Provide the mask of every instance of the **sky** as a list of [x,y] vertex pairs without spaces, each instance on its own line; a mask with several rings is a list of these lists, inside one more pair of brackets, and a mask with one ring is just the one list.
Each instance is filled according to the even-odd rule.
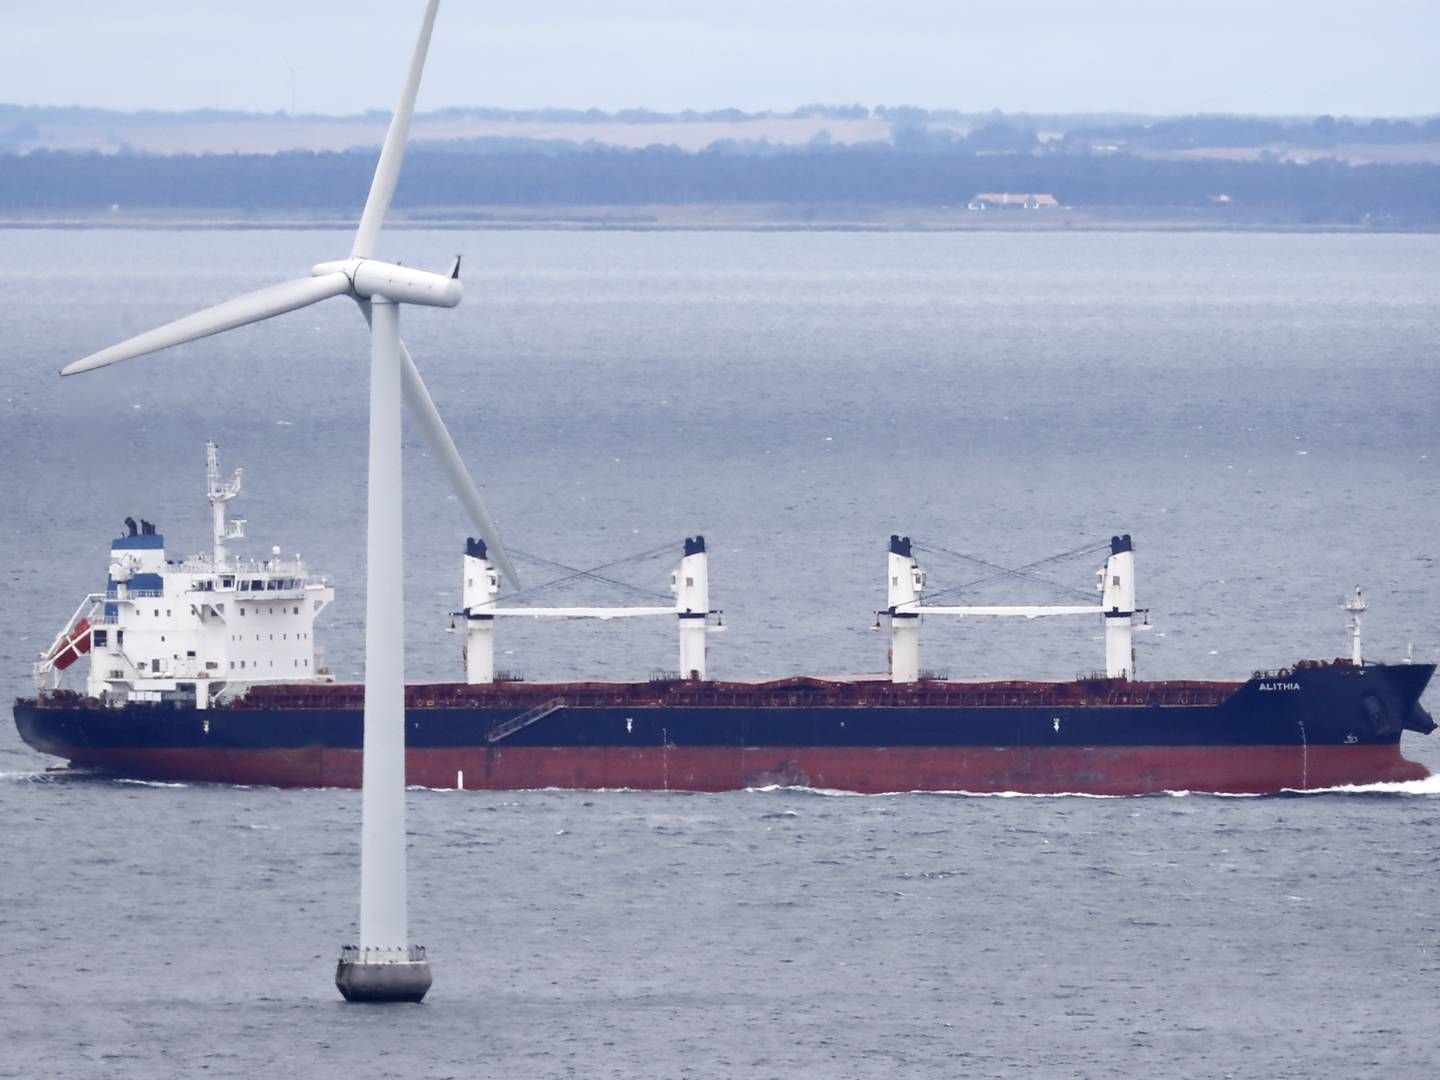
[[[913,0],[529,0],[444,0],[418,107],[462,106],[786,110],[809,102],[919,105],[973,111],[1313,114],[1411,116],[1440,112],[1440,3],[1435,0],[1073,0]],[[349,113],[392,108],[424,6],[424,0],[0,0],[0,102],[181,110],[208,107],[257,111],[289,110],[292,98],[300,112]]]

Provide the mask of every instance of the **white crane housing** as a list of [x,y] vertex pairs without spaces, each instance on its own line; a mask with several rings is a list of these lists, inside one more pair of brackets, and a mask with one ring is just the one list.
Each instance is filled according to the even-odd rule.
[[497,607],[495,603],[501,584],[500,574],[489,558],[484,540],[467,538],[463,567],[463,616],[466,621],[465,671],[468,684],[487,684],[495,681],[494,652],[495,619],[499,618],[570,619],[611,619],[642,617],[671,616],[677,618],[679,645],[679,673],[683,679],[700,680],[708,678],[706,635],[723,629],[719,612],[709,608],[708,557],[703,535],[685,539],[682,558],[671,577],[671,590],[677,599],[672,606],[594,607]]
[[1136,672],[1132,633],[1138,619],[1143,623],[1145,613],[1135,608],[1134,553],[1129,534],[1111,537],[1110,554],[1099,572],[1100,605],[1058,605],[924,606],[921,599],[926,577],[914,556],[910,537],[891,535],[888,555],[887,608],[876,615],[888,621],[891,636],[890,665],[891,682],[908,683],[919,680],[919,635],[922,616],[995,617],[1016,616],[1028,619],[1053,616],[1100,614],[1104,617],[1107,677],[1133,679]]

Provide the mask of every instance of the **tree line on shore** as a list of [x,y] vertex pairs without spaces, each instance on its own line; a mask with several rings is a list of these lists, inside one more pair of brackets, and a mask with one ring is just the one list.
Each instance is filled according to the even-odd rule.
[[[436,152],[417,147],[408,156],[394,205],[406,208],[488,206],[541,207],[711,204],[874,205],[909,207],[963,207],[979,192],[1047,193],[1076,209],[1197,210],[1280,223],[1341,223],[1423,227],[1440,224],[1440,165],[1350,165],[1335,161],[1160,160],[1123,154],[976,153],[973,147],[867,145],[858,147],[813,145],[775,154],[733,153],[722,147],[692,154],[668,146],[638,149],[596,148],[562,155],[513,149],[479,155]],[[374,152],[177,155],[38,152],[0,155],[0,210],[12,213],[84,212],[118,205],[127,209],[349,212],[363,202],[374,165]]]

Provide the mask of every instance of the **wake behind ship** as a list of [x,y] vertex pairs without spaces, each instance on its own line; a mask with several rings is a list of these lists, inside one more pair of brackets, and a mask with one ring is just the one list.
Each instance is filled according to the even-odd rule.
[[[1351,601],[1353,648],[1350,659],[1308,661],[1234,682],[1136,680],[1131,630],[1145,618],[1135,605],[1133,545],[1127,535],[1111,539],[1095,604],[1048,607],[925,606],[925,580],[908,539],[894,536],[888,554],[889,675],[743,682],[711,680],[706,669],[706,636],[721,628],[710,606],[704,538],[689,538],[671,581],[674,605],[636,608],[499,608],[499,574],[480,541],[468,541],[463,562],[466,682],[412,685],[406,691],[406,771],[409,784],[461,789],[612,788],[718,791],[779,784],[861,792],[912,791],[1138,794],[1172,790],[1259,793],[1421,779],[1429,772],[1400,753],[1402,732],[1428,733],[1436,727],[1419,702],[1435,665],[1366,663],[1360,653],[1361,597]],[[153,525],[133,523],[112,545],[107,589],[85,599],[37,666],[40,690],[15,704],[16,727],[29,745],[81,768],[146,779],[299,786],[360,786],[363,686],[331,682],[312,640],[315,616],[335,598],[332,587],[295,560],[234,558],[226,544],[243,536],[243,523],[227,521],[224,506],[240,492],[240,476],[224,484],[212,445],[207,480],[215,546],[210,554],[171,562]],[[1014,681],[971,683],[925,677],[918,666],[921,617],[985,617],[1099,616],[1105,626],[1106,672],[1066,682]],[[532,683],[497,677],[493,663],[495,623],[506,618],[669,617],[678,623],[680,671],[644,681]],[[65,689],[61,674],[88,653],[85,689]]]

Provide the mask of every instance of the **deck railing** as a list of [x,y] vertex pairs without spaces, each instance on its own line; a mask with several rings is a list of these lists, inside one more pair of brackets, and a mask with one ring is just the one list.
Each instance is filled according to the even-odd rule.
[[346,945],[341,948],[340,962],[345,963],[395,963],[399,962],[420,963],[427,963],[427,952],[425,946],[411,945],[405,950],[403,962],[397,954],[401,951],[396,949],[375,949],[363,948],[357,945]]

